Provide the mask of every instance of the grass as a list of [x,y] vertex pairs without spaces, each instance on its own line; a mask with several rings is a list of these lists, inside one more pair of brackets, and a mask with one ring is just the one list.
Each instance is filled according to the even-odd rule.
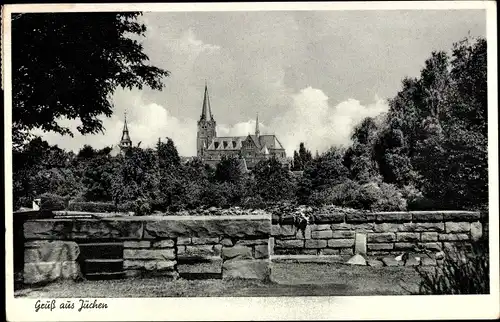
[[57,282],[42,287],[17,290],[14,294],[19,297],[40,298],[85,297],[201,297],[290,296],[324,296],[407,295],[418,289],[420,278],[412,267],[389,267],[377,268],[365,266],[355,266],[333,263],[324,264],[302,263],[272,263],[272,283],[250,280],[182,280],[170,281],[161,277],[151,278],[97,281],[69,282]]
[[445,257],[442,265],[431,270],[423,270],[417,267],[417,271],[421,277],[421,281],[418,292],[420,294],[446,295],[463,294],[489,294],[489,256],[487,240],[482,240],[471,245],[471,251],[467,252],[464,248],[454,248],[446,251]]

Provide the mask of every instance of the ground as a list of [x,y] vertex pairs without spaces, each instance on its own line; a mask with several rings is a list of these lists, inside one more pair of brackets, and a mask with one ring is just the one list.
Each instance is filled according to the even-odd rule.
[[15,292],[15,296],[34,298],[85,297],[221,297],[248,296],[339,296],[388,295],[407,295],[418,289],[419,277],[412,267],[384,267],[378,268],[366,266],[354,266],[337,263],[272,263],[272,283],[248,280],[203,280],[191,281],[185,280],[169,281],[163,278],[149,278],[99,281],[67,282],[58,282],[41,287],[20,289]]

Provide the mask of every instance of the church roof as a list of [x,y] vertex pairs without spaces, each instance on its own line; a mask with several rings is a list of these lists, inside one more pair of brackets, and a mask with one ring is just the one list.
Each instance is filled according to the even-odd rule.
[[282,145],[279,141],[275,135],[261,135],[258,137],[260,146],[267,146],[268,149],[284,149]]
[[224,137],[219,137],[213,138],[208,147],[208,150],[240,150],[242,147],[242,142],[246,140],[247,138],[249,136],[252,140],[255,145],[259,150],[265,147],[268,150],[284,149],[282,145],[275,135],[261,135],[257,137],[255,134],[246,136]]

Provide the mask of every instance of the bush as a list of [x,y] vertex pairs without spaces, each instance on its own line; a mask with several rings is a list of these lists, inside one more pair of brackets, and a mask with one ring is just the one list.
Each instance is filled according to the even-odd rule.
[[152,213],[153,209],[152,204],[151,206],[151,201],[143,198],[138,198],[137,200],[133,201],[128,201],[118,205],[117,207],[117,211],[122,212],[134,212],[135,215],[140,216],[148,215]]
[[258,195],[256,196],[248,197],[244,198],[241,205],[243,208],[250,209],[266,209],[266,204],[260,195]]
[[349,180],[345,182],[324,190],[313,192],[309,198],[309,204],[316,206],[328,204],[350,208],[377,211],[397,211],[406,209],[406,201],[396,186],[389,184],[372,182],[361,185],[354,181]]
[[69,203],[68,210],[71,211],[97,212],[116,212],[117,208],[114,203],[106,202],[77,202],[73,201]]
[[445,257],[442,265],[430,271],[421,267],[417,267],[416,269],[422,279],[419,288],[418,294],[448,295],[455,294],[489,294],[489,255],[487,238],[480,241],[473,243],[471,249],[463,248],[450,249],[445,251]]
[[68,199],[58,195],[49,193],[46,193],[39,196],[41,200],[40,209],[43,210],[62,210],[66,208],[66,205],[68,201]]
[[399,191],[395,185],[384,183],[380,183],[380,196],[378,200],[371,204],[370,209],[374,211],[402,211],[407,209],[407,201],[403,198],[403,194]]

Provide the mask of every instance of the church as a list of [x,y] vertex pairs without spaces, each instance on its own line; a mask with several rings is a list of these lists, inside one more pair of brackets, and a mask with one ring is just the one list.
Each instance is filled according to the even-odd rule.
[[276,136],[271,134],[260,134],[258,117],[257,115],[256,122],[255,133],[244,136],[218,137],[216,131],[216,122],[212,113],[207,85],[205,87],[201,115],[197,125],[197,155],[203,162],[212,166],[216,166],[223,156],[229,157],[230,156],[240,158],[247,169],[251,169],[260,161],[267,158],[274,157],[280,161],[284,166],[288,166],[288,162],[284,148]]

